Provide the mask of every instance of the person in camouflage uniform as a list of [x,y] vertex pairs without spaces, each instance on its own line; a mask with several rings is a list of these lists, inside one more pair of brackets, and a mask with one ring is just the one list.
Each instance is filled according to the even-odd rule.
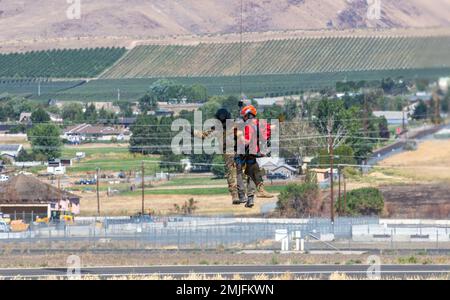
[[[232,119],[231,113],[223,108],[218,110],[215,116],[222,123],[223,129],[222,133],[223,135],[223,156],[225,168],[225,176],[227,180],[228,185],[228,189],[232,198],[232,204],[237,205],[247,202],[245,195],[245,186],[243,177],[238,175],[237,165],[235,159],[236,153],[227,153],[226,148],[227,142],[235,145],[234,148],[236,148],[237,139],[235,130],[227,133],[226,126],[226,122],[228,119]],[[194,135],[203,139],[212,136],[221,131],[216,131],[213,129],[201,132],[194,132]]]

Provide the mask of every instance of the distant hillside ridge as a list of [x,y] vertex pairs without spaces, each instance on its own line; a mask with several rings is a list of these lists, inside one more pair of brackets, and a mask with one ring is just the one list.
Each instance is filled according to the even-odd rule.
[[[258,42],[230,43],[202,43],[195,45],[145,45],[137,46],[126,54],[112,67],[102,74],[101,78],[108,79],[135,78],[217,76],[256,75],[283,74],[298,74],[369,71],[446,68],[450,67],[450,57],[447,52],[450,47],[450,35],[445,36],[415,37],[401,36],[395,37],[381,36],[301,38]],[[242,54],[242,70],[241,67],[241,52]]]

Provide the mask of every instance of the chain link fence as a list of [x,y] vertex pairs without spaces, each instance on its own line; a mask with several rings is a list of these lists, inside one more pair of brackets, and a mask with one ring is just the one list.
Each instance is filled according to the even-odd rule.
[[[337,218],[334,223],[327,219],[267,219],[194,217],[174,216],[170,217],[136,219],[127,217],[117,218],[81,218],[71,225],[63,223],[55,224],[40,224],[32,223],[28,230],[23,232],[0,232],[0,243],[3,247],[18,248],[25,250],[108,250],[112,251],[127,250],[147,250],[168,249],[179,250],[202,249],[208,250],[221,249],[248,250],[281,250],[283,242],[287,241],[284,250],[295,250],[312,251],[317,250],[328,251],[359,250],[363,251],[372,250],[426,249],[450,249],[449,237],[450,228],[442,227],[436,239],[429,235],[420,235],[415,233],[434,231],[435,227],[422,225],[408,230],[409,238],[404,238],[408,235],[386,235],[368,234],[355,236],[355,229],[380,227],[378,218]],[[276,238],[277,232],[284,232],[286,237]],[[390,232],[399,231],[399,228],[390,228]],[[302,240],[301,250],[298,241]]]

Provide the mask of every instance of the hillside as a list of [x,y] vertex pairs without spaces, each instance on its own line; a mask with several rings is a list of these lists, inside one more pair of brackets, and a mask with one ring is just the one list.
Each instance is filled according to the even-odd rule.
[[[240,0],[184,0],[180,1],[154,0],[120,0],[110,1],[104,0],[82,1],[81,20],[69,20],[65,14],[69,6],[65,1],[53,0],[16,1],[0,0],[0,28],[9,30],[0,30],[0,40],[5,41],[45,40],[58,38],[89,37],[103,38],[108,37],[152,37],[174,35],[192,35],[232,33],[240,31]],[[329,29],[370,28],[446,27],[450,26],[450,0],[383,0],[381,20],[368,20],[367,15],[368,5],[366,0],[244,0],[243,29],[248,32],[280,31],[287,30],[316,30]]]
[[258,42],[232,43],[201,43],[197,45],[152,45],[138,46],[129,52],[116,64],[104,74],[102,78],[126,78],[202,76],[235,76],[240,74],[242,61],[242,75],[284,74],[301,74],[369,71],[423,69],[434,68],[450,68],[450,58],[447,53],[450,48],[450,35],[431,37],[385,37],[381,36],[365,37],[336,37],[304,38]]

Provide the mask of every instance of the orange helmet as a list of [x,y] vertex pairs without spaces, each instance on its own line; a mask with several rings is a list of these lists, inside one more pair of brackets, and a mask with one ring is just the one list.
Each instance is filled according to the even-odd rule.
[[249,106],[245,106],[241,111],[241,116],[246,116],[248,114],[253,114],[251,115],[255,116],[257,115],[257,111],[255,107],[252,105],[247,105]]

